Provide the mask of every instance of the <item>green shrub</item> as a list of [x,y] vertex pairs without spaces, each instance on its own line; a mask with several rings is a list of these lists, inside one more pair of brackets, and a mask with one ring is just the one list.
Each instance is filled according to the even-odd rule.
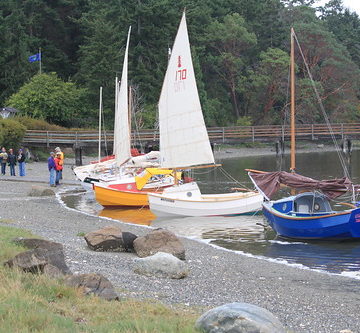
[[27,128],[25,129],[32,130],[40,130],[59,131],[66,130],[65,128],[57,125],[51,124],[41,119],[37,119],[29,117],[23,116],[18,116],[20,117],[16,117],[13,119],[19,122]]
[[11,148],[15,149],[19,147],[20,147],[22,141],[26,130],[25,126],[20,123],[17,121],[10,119],[4,119],[0,120],[0,138],[1,146],[5,146],[7,148]]
[[236,124],[238,126],[251,126],[252,124],[252,118],[249,116],[242,116],[237,119]]

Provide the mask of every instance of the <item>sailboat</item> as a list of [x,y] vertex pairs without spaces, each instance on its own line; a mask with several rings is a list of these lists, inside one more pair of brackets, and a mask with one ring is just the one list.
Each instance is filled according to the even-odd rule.
[[[265,172],[254,170],[248,170],[249,176],[257,188],[264,195],[263,212],[270,225],[279,236],[296,239],[348,239],[360,237],[360,208],[351,203],[342,203],[345,209],[338,211],[334,211],[331,206],[330,201],[348,192],[353,192],[353,202],[355,202],[355,187],[347,176],[340,179],[335,179],[318,181],[311,178],[300,175],[295,172],[295,85],[294,54],[295,32],[291,28],[291,147],[291,160],[290,173],[282,171],[276,172]],[[271,200],[277,192],[282,184],[302,192],[277,200]],[[344,171],[347,170],[343,163]]]
[[131,156],[131,139],[129,115],[128,90],[128,51],[131,28],[130,26],[127,40],[120,86],[116,95],[116,107],[114,133],[114,151],[115,159],[109,172],[114,174],[106,179],[100,177],[100,181],[92,182],[96,200],[104,207],[125,206],[148,206],[147,195],[147,191],[159,191],[164,187],[174,185],[174,178],[172,170],[157,169],[158,164],[158,152],[151,152],[147,155],[134,157]]
[[[159,101],[159,120],[161,167],[178,170],[202,167],[211,167],[216,166],[205,125],[198,93],[192,61],[185,15],[184,11],[177,33],[165,76]],[[149,193],[149,207],[158,216],[166,215],[189,216],[232,215],[254,212],[260,209],[263,199],[261,194],[253,191],[233,193],[203,195],[195,181],[175,185],[166,189],[161,193]]]

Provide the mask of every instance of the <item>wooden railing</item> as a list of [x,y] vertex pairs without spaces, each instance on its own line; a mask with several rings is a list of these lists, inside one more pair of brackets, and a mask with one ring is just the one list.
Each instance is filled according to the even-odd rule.
[[[290,130],[289,126],[274,125],[272,126],[245,126],[223,127],[208,127],[208,134],[211,142],[218,143],[224,143],[248,141],[262,141],[277,140],[283,137],[288,141],[290,134]],[[45,145],[47,146],[59,144],[68,145],[95,145],[98,141],[98,131],[54,131],[32,130],[27,130],[23,142],[26,145]],[[302,125],[297,125],[296,131],[296,135],[299,139],[312,140],[330,138],[331,134],[326,124],[304,124]],[[346,137],[353,138],[360,138],[360,123],[347,123],[345,124],[332,124],[333,134],[338,138],[342,138]],[[160,133],[156,130],[144,130],[146,129],[132,133],[132,139],[136,142],[158,142]],[[106,138],[107,142],[113,141],[113,132],[110,131],[102,135],[102,140]]]

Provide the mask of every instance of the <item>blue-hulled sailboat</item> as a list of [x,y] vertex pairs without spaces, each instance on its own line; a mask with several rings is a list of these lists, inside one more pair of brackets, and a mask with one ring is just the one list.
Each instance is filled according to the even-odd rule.
[[[355,194],[357,187],[352,184],[345,167],[345,178],[319,181],[295,173],[295,81],[294,58],[294,44],[295,34],[292,28],[291,33],[291,145],[291,163],[290,172],[265,172],[254,170],[247,170],[252,181],[265,199],[263,203],[263,212],[270,225],[279,236],[295,239],[317,240],[322,239],[360,239],[360,209],[355,202]],[[352,191],[353,203],[343,203],[344,210],[334,211],[329,202],[344,194]],[[301,192],[279,200],[271,200],[281,185],[286,186]]]

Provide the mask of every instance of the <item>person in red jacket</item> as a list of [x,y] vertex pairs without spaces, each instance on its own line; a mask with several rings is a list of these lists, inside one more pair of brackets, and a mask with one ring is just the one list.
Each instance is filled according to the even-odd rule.
[[61,184],[59,183],[61,175],[63,168],[63,161],[61,157],[61,153],[58,152],[56,155],[55,159],[54,159],[56,167],[56,177],[55,184],[57,185]]

